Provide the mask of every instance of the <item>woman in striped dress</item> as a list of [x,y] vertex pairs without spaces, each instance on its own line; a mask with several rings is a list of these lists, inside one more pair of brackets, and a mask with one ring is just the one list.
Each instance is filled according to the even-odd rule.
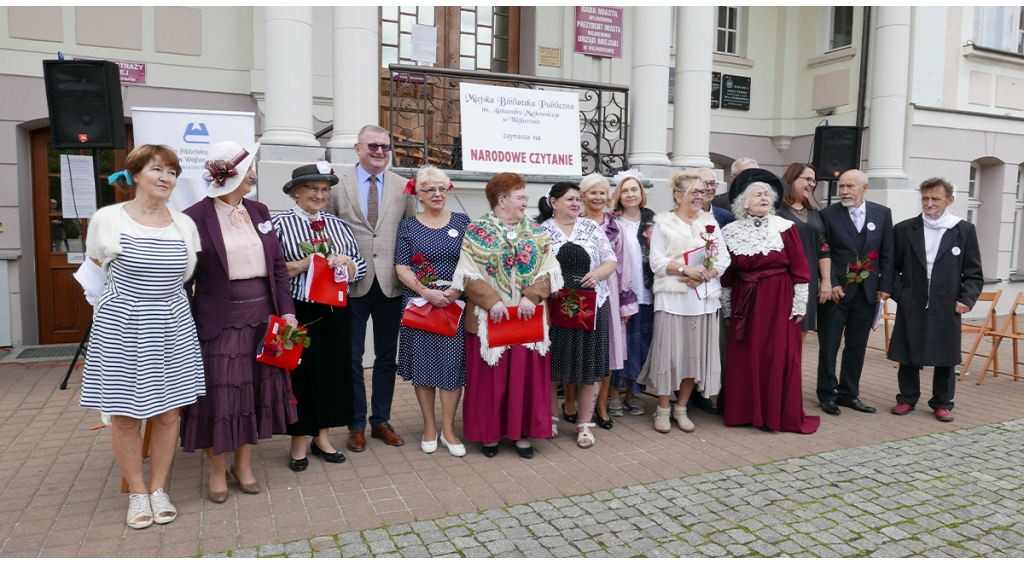
[[[164,489],[174,455],[180,407],[194,403],[205,392],[203,367],[197,335],[183,283],[194,271],[200,240],[194,222],[186,216],[168,208],[165,203],[176,184],[181,168],[176,154],[166,146],[144,145],[133,150],[126,160],[127,169],[111,176],[109,181],[122,190],[136,189],[133,201],[99,209],[90,220],[86,248],[89,259],[103,269],[108,281],[95,306],[90,346],[87,352],[80,405],[94,408],[111,417],[111,436],[115,458],[130,488],[127,526],[138,529],[157,523],[169,523],[177,514]],[[142,470],[141,421],[150,418],[152,427],[150,482],[147,487]]]
[[348,307],[335,307],[310,301],[305,288],[312,255],[303,250],[301,243],[329,237],[334,248],[328,258],[328,266],[345,268],[350,283],[363,278],[367,269],[351,230],[342,219],[321,211],[330,198],[331,187],[340,181],[326,161],[296,168],[282,190],[297,202],[292,209],[274,215],[272,220],[284,254],[297,318],[306,325],[311,342],[310,347],[303,351],[301,364],[291,372],[292,389],[297,401],[298,422],[287,427],[287,433],[292,436],[289,467],[297,472],[307,469],[306,436],[312,437],[310,450],[328,463],[345,463],[345,455],[330,444],[329,428],[345,426],[352,422],[354,415],[350,327],[350,311]]

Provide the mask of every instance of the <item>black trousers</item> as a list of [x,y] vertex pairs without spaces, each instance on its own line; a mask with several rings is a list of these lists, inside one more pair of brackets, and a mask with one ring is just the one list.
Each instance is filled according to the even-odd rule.
[[[851,290],[854,294],[853,299],[847,303],[836,304],[832,301],[818,306],[818,324],[819,356],[816,391],[819,402],[834,401],[840,398],[848,400],[858,399],[859,393],[859,383],[863,367],[868,340],[877,305],[869,303],[864,289],[861,284],[854,284]],[[845,343],[840,370],[837,376],[836,368],[838,352],[844,337],[845,330]]]
[[[933,410],[942,409],[952,410],[954,406],[953,400],[956,381],[954,367],[934,367],[932,397],[927,403]],[[910,366],[901,363],[898,372],[898,381],[900,393],[896,397],[897,403],[904,403],[915,406],[921,396],[920,377],[921,367]]]

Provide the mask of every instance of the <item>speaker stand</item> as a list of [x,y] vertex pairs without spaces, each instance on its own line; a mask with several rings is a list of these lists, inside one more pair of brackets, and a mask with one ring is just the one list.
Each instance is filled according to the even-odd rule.
[[70,365],[62,382],[59,387],[60,390],[66,390],[69,379],[75,368],[78,359],[80,355],[84,354],[86,347],[86,343],[90,337],[92,325],[92,320],[90,320],[89,324],[76,350]]

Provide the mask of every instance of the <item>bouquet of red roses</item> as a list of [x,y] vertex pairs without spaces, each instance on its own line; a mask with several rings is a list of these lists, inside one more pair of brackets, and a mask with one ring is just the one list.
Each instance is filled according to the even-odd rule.
[[[844,293],[850,284],[860,283],[867,279],[872,273],[877,274],[876,270],[872,268],[872,264],[879,258],[877,253],[873,250],[867,253],[866,258],[858,258],[846,266],[848,267],[845,275],[845,282],[843,288]],[[834,300],[838,303],[838,298]]]

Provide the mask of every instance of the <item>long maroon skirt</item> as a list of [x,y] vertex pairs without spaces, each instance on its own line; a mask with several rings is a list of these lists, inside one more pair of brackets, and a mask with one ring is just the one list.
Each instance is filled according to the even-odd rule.
[[286,425],[297,422],[297,415],[287,370],[258,362],[255,357],[257,347],[266,334],[269,318],[273,310],[268,278],[231,281],[227,320],[221,332],[214,338],[200,343],[204,367],[207,393],[194,404],[183,408],[180,430],[182,449],[188,452],[211,447],[215,455],[236,450],[240,445],[256,444],[259,439],[268,439],[274,434],[286,434]]
[[480,340],[476,335],[467,332],[465,336],[467,361],[466,366],[466,384],[463,408],[464,434],[466,440],[474,442],[497,442],[504,435],[513,440],[524,438],[548,439],[552,437],[550,361],[548,357],[522,346],[513,346],[505,351],[496,366],[490,366],[480,356]]

